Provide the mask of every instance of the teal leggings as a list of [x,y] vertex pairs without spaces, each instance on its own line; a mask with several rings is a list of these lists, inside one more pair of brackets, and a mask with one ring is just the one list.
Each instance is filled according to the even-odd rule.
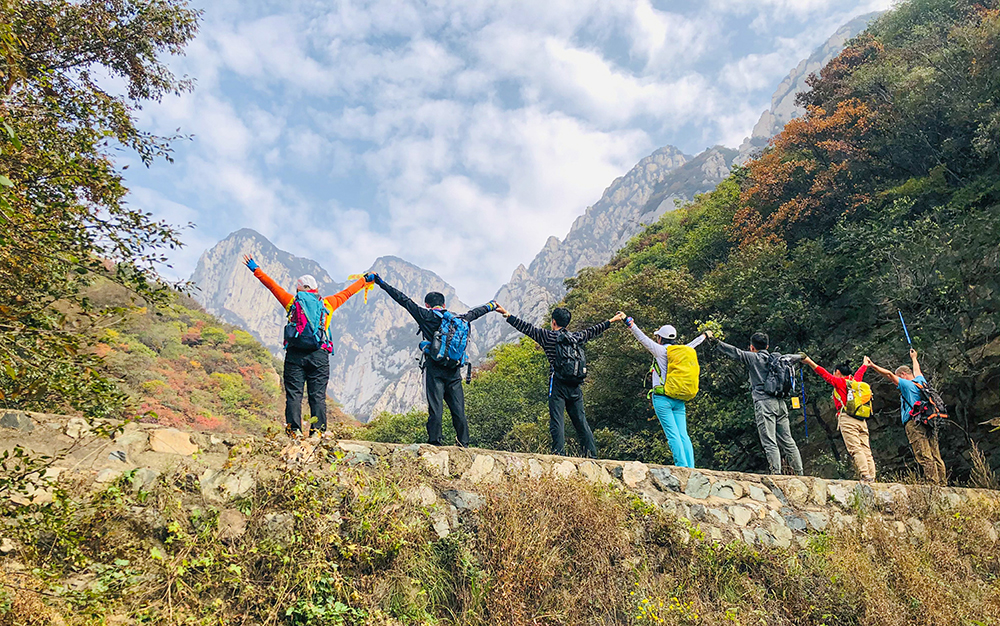
[[692,443],[687,431],[686,422],[686,405],[684,401],[678,400],[660,395],[654,395],[652,400],[655,413],[663,429],[673,456],[675,465],[683,467],[694,468],[694,459]]

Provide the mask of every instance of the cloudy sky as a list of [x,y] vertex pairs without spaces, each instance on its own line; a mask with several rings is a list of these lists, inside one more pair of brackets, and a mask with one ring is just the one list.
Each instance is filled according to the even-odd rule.
[[129,168],[133,202],[174,223],[196,223],[183,234],[188,246],[173,257],[172,276],[187,278],[204,250],[239,227],[255,228],[285,250],[320,261],[337,280],[368,268],[377,256],[395,255],[434,271],[456,287],[466,303],[489,299],[519,263],[528,264],[550,235],[564,236],[572,223],[614,179],[656,148],[671,143],[691,155],[717,143],[736,147],[769,103],[771,93],[791,68],[853,16],[890,6],[891,0],[506,0],[193,0],[205,12],[201,30],[185,56],[171,60],[172,68],[197,80],[194,92],[146,107],[141,114],[146,128],[168,134],[178,129],[194,138],[177,144],[176,163]]

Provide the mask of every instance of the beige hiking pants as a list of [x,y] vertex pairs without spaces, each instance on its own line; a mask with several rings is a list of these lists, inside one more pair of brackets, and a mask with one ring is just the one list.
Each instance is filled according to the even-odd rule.
[[926,479],[937,484],[943,485],[947,482],[945,466],[939,450],[939,443],[930,428],[914,421],[909,419],[904,426],[906,434],[917,462],[923,467]]
[[838,419],[838,428],[841,432],[846,448],[853,458],[856,467],[862,479],[874,480],[876,476],[876,469],[869,441],[869,428],[866,420],[858,419],[841,412]]

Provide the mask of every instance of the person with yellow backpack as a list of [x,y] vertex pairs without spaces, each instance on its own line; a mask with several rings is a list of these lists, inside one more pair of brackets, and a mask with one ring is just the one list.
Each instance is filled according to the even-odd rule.
[[664,325],[654,332],[655,339],[651,339],[642,332],[629,315],[623,320],[638,341],[653,355],[654,359],[651,369],[653,386],[650,395],[654,410],[664,432],[673,456],[675,466],[694,468],[693,446],[686,425],[686,401],[693,399],[698,392],[700,369],[695,348],[711,336],[711,331],[706,331],[686,345],[674,345],[678,331],[671,325]]
[[850,365],[845,363],[836,366],[833,374],[817,364],[807,356],[803,355],[803,362],[810,367],[834,388],[832,396],[837,415],[838,425],[848,451],[852,456],[862,480],[866,482],[874,481],[876,477],[876,468],[871,449],[867,421],[872,415],[872,395],[871,386],[861,381],[867,369],[866,363],[852,373]]

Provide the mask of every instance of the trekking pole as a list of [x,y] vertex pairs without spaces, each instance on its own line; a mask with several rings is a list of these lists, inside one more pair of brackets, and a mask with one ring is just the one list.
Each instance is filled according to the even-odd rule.
[[898,310],[899,318],[900,318],[906,339],[911,348],[912,346],[912,342],[908,333],[907,327],[901,312],[901,310]]
[[808,440],[808,426],[806,408],[806,400],[804,382],[804,376],[802,368],[800,366],[800,382],[802,402],[802,408],[804,423],[806,440]]

